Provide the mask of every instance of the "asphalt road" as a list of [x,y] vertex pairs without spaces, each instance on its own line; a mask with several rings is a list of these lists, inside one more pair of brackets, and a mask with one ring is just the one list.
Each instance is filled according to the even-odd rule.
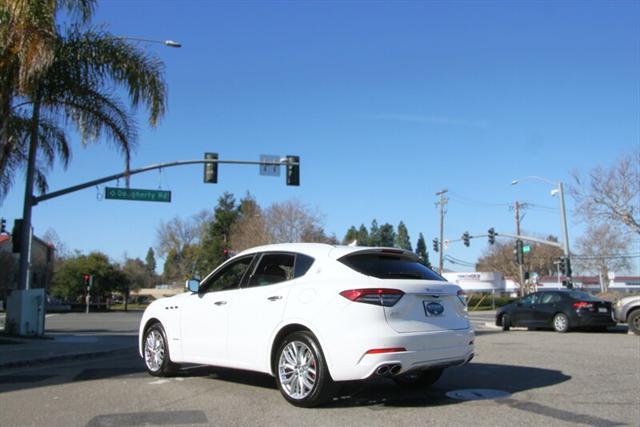
[[[272,378],[261,374],[202,367],[186,369],[177,377],[166,379],[147,376],[134,349],[103,358],[0,371],[0,424],[4,426],[77,426],[210,425],[238,426],[255,425],[301,426],[310,425],[436,425],[469,426],[555,425],[640,426],[640,338],[622,332],[560,334],[548,331],[501,331],[480,329],[476,340],[477,356],[468,366],[449,369],[431,389],[408,393],[387,380],[376,380],[366,384],[344,384],[339,397],[325,407],[314,409],[299,409],[288,404],[280,395]],[[482,388],[510,393],[499,399],[465,401],[452,398],[447,395],[463,389],[474,389],[470,396],[482,395]],[[131,328],[122,325],[122,330],[129,332]]]

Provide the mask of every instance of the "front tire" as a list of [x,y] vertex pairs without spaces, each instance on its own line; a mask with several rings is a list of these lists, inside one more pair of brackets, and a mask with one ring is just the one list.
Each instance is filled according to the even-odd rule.
[[275,371],[277,385],[285,399],[293,405],[301,407],[313,407],[321,405],[332,397],[334,387],[334,383],[331,377],[322,351],[313,334],[306,331],[299,331],[288,335],[279,346],[276,356]]
[[569,331],[569,320],[567,316],[563,313],[558,313],[554,316],[553,321],[553,326],[555,331],[561,333],[565,333]]
[[511,326],[511,322],[510,318],[508,314],[504,314],[502,317],[502,330],[505,331],[509,331]]
[[166,334],[161,324],[157,322],[150,326],[146,331],[144,335],[144,344],[143,351],[145,366],[148,373],[153,376],[169,376],[175,373],[179,366],[171,362]]
[[404,388],[415,389],[428,387],[434,384],[441,376],[444,370],[442,367],[437,369],[432,369],[421,371],[417,371],[409,372],[393,377],[395,383]]
[[640,335],[640,310],[636,309],[629,315],[627,320],[628,326],[630,331],[637,335]]

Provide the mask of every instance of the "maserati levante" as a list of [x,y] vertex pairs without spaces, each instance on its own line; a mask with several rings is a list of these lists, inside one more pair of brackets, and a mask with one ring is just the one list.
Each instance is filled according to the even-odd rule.
[[462,290],[423,265],[413,252],[397,249],[297,243],[263,246],[243,251],[222,264],[201,281],[189,280],[186,293],[154,301],[144,312],[139,331],[139,351],[148,372],[157,376],[170,375],[185,362],[264,372],[273,376],[284,398],[294,405],[306,407],[317,406],[331,398],[337,382],[387,377],[404,387],[425,387],[437,381],[445,368],[462,365],[470,361],[474,353],[474,333],[468,320],[466,304]]

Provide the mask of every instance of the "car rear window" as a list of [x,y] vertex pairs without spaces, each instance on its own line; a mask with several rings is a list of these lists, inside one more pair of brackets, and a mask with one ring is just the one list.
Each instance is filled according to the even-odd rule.
[[414,260],[401,256],[387,254],[371,253],[359,254],[357,253],[340,258],[339,261],[356,271],[362,274],[382,279],[433,280],[442,281],[446,281],[444,278],[422,264]]
[[586,292],[578,291],[572,291],[570,292],[569,293],[569,297],[574,300],[585,301],[601,301],[600,299]]

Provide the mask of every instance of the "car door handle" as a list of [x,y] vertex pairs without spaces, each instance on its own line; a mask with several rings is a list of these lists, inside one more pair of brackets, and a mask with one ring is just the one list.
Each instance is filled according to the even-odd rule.
[[282,298],[282,296],[278,296],[280,295],[276,296],[272,296],[267,298],[268,300],[273,302],[274,301],[281,300]]
[[225,301],[217,301],[213,303],[215,304],[213,305],[219,305],[217,306],[225,305],[228,303]]

